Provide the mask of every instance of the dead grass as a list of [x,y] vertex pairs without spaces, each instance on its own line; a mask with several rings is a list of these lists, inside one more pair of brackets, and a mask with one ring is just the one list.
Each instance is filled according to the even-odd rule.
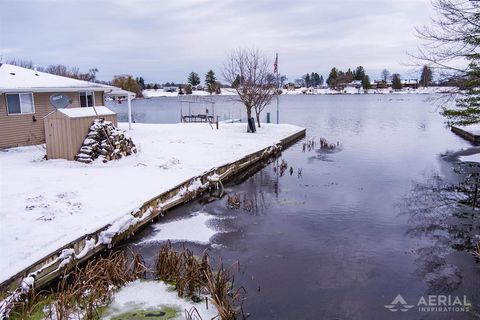
[[480,261],[480,242],[477,242],[477,243],[474,247],[472,251],[473,256],[474,256],[477,261]]
[[239,209],[241,206],[241,201],[240,196],[239,194],[236,194],[232,195],[228,195],[227,198],[227,207],[231,209]]
[[[74,270],[65,274],[58,282],[57,286],[44,294],[35,294],[33,289],[23,301],[16,304],[11,319],[36,319],[59,320],[80,319],[97,320],[101,318],[102,309],[111,302],[115,291],[129,282],[146,277],[147,272],[152,272],[146,266],[143,259],[140,255],[133,253],[129,256],[121,250],[92,261],[82,267],[76,266]],[[173,250],[169,241],[160,248],[155,266],[154,274],[158,280],[175,284],[178,295],[182,297],[188,297],[199,303],[204,295],[211,295],[204,300],[208,308],[209,300],[216,306],[221,320],[231,320],[236,318],[240,311],[237,306],[243,295],[243,289],[234,291],[233,286],[233,278],[229,270],[225,269],[221,265],[218,271],[212,270],[208,255],[205,251],[200,257],[195,256],[191,250],[184,248],[179,251]],[[185,319],[201,319],[200,315],[196,309],[185,310]]]
[[[169,282],[174,282],[179,296],[184,297],[189,297],[201,292],[208,293],[212,302],[216,307],[222,320],[235,320],[240,310],[236,307],[243,295],[241,290],[234,291],[233,286],[233,278],[229,271],[220,266],[219,270],[213,271],[209,261],[209,256],[205,251],[200,258],[195,256],[191,250],[183,248],[183,251],[174,251],[171,246],[171,242],[168,242],[160,248],[156,265],[156,276],[161,280]],[[195,319],[197,316],[193,310],[186,311],[187,319]]]
[[114,252],[109,255],[90,262],[82,268],[78,266],[72,271],[63,275],[56,287],[51,289],[47,294],[35,294],[33,290],[20,302],[16,304],[12,315],[19,319],[36,319],[34,315],[38,314],[41,305],[41,312],[45,319],[67,320],[73,317],[93,320],[100,319],[101,313],[99,309],[110,302],[116,289],[131,281],[144,277],[147,269],[141,256],[133,253],[130,259],[125,252]]

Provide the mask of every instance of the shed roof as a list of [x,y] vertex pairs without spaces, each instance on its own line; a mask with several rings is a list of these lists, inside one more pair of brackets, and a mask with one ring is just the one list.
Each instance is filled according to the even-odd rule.
[[9,64],[0,64],[0,92],[20,92],[24,91],[37,92],[55,92],[90,91],[103,91],[108,93],[120,90],[119,88],[112,86],[80,80],[70,78],[37,71]]
[[104,106],[97,106],[95,107],[73,108],[58,109],[58,111],[62,113],[71,118],[79,118],[93,116],[98,116],[113,115],[116,113]]

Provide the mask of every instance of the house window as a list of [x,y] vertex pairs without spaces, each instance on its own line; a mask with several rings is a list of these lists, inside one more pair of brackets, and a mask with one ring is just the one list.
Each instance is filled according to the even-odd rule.
[[80,106],[83,107],[91,107],[95,105],[94,92],[90,92],[80,92]]
[[7,110],[9,114],[24,114],[35,113],[34,108],[33,97],[32,93],[19,93],[17,94],[6,94]]

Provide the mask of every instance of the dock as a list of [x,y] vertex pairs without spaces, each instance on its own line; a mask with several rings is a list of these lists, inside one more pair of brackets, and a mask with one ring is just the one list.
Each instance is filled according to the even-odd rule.
[[480,127],[467,127],[451,126],[451,131],[469,141],[476,144],[480,144]]

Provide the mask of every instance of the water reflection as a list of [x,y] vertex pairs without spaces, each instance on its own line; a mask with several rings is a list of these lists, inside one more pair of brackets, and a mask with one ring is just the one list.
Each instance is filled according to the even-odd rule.
[[[401,314],[393,313],[384,307],[399,293],[408,301],[414,301],[424,294],[448,292],[467,296],[476,308],[480,308],[480,294],[478,287],[480,272],[468,250],[478,227],[464,209],[470,195],[460,196],[451,189],[461,185],[461,174],[454,172],[457,160],[445,161],[437,156],[447,150],[456,150],[470,145],[446,129],[441,118],[422,96],[405,97],[366,95],[362,96],[316,96],[284,97],[280,98],[281,120],[308,128],[306,133],[318,143],[313,149],[303,151],[303,141],[284,151],[279,159],[263,164],[258,172],[247,171],[235,182],[226,186],[227,195],[240,195],[240,209],[228,209],[227,196],[219,200],[211,196],[193,202],[167,213],[160,223],[187,216],[199,210],[215,216],[219,232],[205,245],[186,243],[188,247],[198,253],[208,249],[212,257],[229,265],[239,260],[242,272],[235,281],[249,292],[243,308],[256,319],[470,319],[475,315],[439,313],[421,314],[411,311]],[[133,109],[144,114],[148,122],[177,122],[179,117],[176,100],[152,100],[142,105],[139,100]],[[219,97],[215,106],[218,113],[225,114],[238,112],[239,107]],[[134,246],[148,260],[157,253],[159,247],[151,244]],[[335,150],[322,150],[318,145],[321,136],[332,143],[341,142]],[[153,228],[147,228],[137,239],[150,235]],[[282,174],[280,168],[283,159],[287,164]],[[275,114],[270,106],[266,111]]]
[[480,168],[479,163],[449,162],[456,157],[449,156],[445,159],[452,165],[450,175],[442,176],[437,172],[430,172],[421,182],[415,183],[411,193],[404,199],[405,213],[409,216],[407,234],[412,237],[429,239],[424,245],[415,250],[418,267],[417,272],[429,286],[428,292],[433,294],[453,292],[461,286],[464,276],[461,270],[450,257],[456,251],[464,252],[464,259],[474,259],[473,255],[469,256],[480,241],[480,218],[476,203],[475,186],[478,182],[478,172]]

